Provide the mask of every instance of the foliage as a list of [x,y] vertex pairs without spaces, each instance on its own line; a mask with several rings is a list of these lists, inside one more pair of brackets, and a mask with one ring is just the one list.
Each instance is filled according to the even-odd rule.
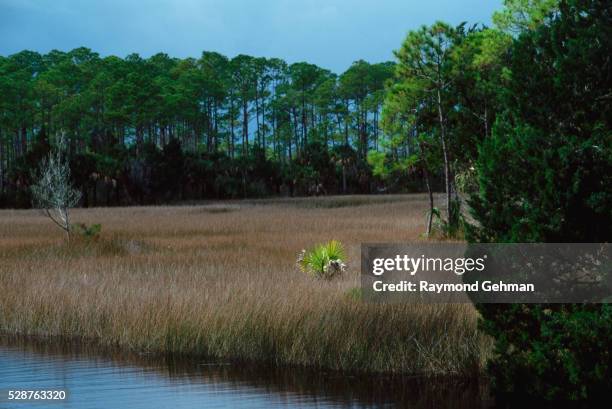
[[[253,197],[277,194],[288,189],[291,194],[312,194],[312,184],[322,184],[324,192],[369,193],[371,174],[365,161],[367,150],[378,145],[379,138],[378,118],[384,94],[384,83],[392,74],[394,63],[372,64],[359,60],[343,74],[337,75],[315,65],[303,62],[289,65],[282,60],[239,55],[231,59],[215,52],[203,52],[200,58],[177,59],[161,53],[145,59],[135,53],[123,58],[103,57],[85,47],[66,52],[52,51],[44,55],[27,51],[0,58],[0,205],[24,207],[29,205],[30,174],[48,148],[50,138],[64,130],[66,135],[73,183],[83,194],[82,206],[142,204],[225,197]],[[344,173],[335,172],[330,156],[341,145],[355,156],[343,164]],[[293,177],[280,180],[282,172],[288,172]]]
[[495,358],[489,363],[489,370],[493,375],[493,387],[500,401],[511,403],[527,400],[545,407],[547,402],[563,402],[565,407],[594,407],[608,399],[610,385],[612,330],[612,309],[609,304],[595,305],[533,305],[515,304],[509,305],[490,304],[479,307],[485,318],[480,327],[495,338]]
[[479,188],[477,177],[477,174],[474,167],[470,166],[457,172],[455,176],[455,180],[458,192],[462,194],[469,195],[473,194],[477,192]]
[[302,271],[316,277],[329,280],[343,273],[346,268],[346,258],[344,249],[341,243],[335,240],[333,240],[327,243],[315,245],[312,249],[302,251],[298,257],[297,263]]
[[[490,128],[500,107],[498,92],[500,83],[507,74],[503,59],[509,47],[511,37],[497,30],[476,26],[467,28],[465,24],[454,27],[440,22],[410,32],[396,55],[399,61],[396,67],[394,82],[389,86],[383,107],[382,125],[388,136],[388,143],[383,144],[392,158],[393,167],[403,163],[403,158],[408,159],[406,170],[420,173],[430,194],[430,207],[428,221],[428,234],[431,234],[434,202],[432,192],[438,187],[440,174],[444,176],[443,189],[445,193],[445,219],[442,224],[447,234],[455,235],[462,230],[462,220],[458,189],[466,186],[458,186],[457,175],[462,175],[478,157],[478,145],[490,135]],[[374,153],[372,157],[378,173],[388,174],[379,154]]]
[[[511,79],[503,91],[506,109],[497,119],[491,137],[481,144],[477,164],[479,191],[470,199],[473,215],[479,225],[470,227],[469,236],[472,241],[499,242],[609,242],[611,238],[612,214],[612,155],[609,100],[612,89],[609,72],[612,17],[604,2],[568,0],[561,2],[558,14],[535,29],[522,32],[513,43],[510,62]],[[488,304],[478,306],[483,318],[482,329],[496,339],[496,357],[489,363],[495,389],[504,401],[527,399],[532,403],[544,401],[591,407],[606,400],[612,383],[610,359],[612,341],[612,315],[608,305],[502,305]]]
[[456,210],[452,213],[457,215],[457,219],[450,222],[443,218],[442,213],[439,208],[434,207],[430,210],[431,214],[427,216],[432,218],[432,228],[428,235],[430,237],[435,237],[443,239],[464,239],[465,232],[467,223],[459,211],[459,205],[458,200],[452,200],[451,205],[456,207]]
[[504,9],[493,14],[493,21],[496,26],[502,30],[518,34],[524,31],[533,30],[546,21],[550,14],[558,10],[559,0],[504,0]]
[[396,55],[399,61],[396,70],[396,74],[404,89],[409,90],[412,103],[410,109],[416,112],[425,109],[432,113],[435,120],[430,123],[436,129],[443,158],[445,183],[447,223],[451,224],[457,219],[457,215],[452,213],[455,209],[451,204],[452,194],[454,187],[454,174],[451,168],[452,154],[450,146],[448,123],[449,114],[452,101],[452,86],[453,82],[451,50],[462,41],[464,34],[463,26],[454,28],[442,22],[437,22],[430,26],[424,26],[417,30],[410,32]]
[[72,224],[71,228],[73,232],[77,234],[81,237],[87,240],[94,240],[98,238],[100,234],[102,228],[101,224],[92,224],[88,226],[84,223],[75,223],[77,224]]

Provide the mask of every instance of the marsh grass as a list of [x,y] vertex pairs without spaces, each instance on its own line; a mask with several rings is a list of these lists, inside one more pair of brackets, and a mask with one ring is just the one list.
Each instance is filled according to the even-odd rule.
[[245,201],[243,202],[255,205],[278,205],[309,209],[317,208],[328,209],[364,206],[370,206],[376,204],[383,204],[405,202],[411,198],[406,195],[351,195],[347,196],[328,196],[310,197],[296,198],[274,199],[260,199]]
[[[476,330],[477,314],[471,305],[368,304],[349,294],[359,285],[359,243],[417,240],[423,229],[427,204],[425,196],[412,195],[364,204],[360,198],[353,207],[309,207],[283,200],[243,204],[229,212],[208,212],[197,206],[80,209],[73,211],[76,222],[101,223],[105,227],[97,240],[65,244],[56,230],[34,211],[0,211],[0,333],[79,340],[140,352],[195,356],[211,356],[233,360],[260,361],[352,371],[422,374],[473,374],[479,371],[490,350],[490,342]],[[294,264],[297,251],[333,237],[346,244],[349,271],[335,281],[318,281],[298,271]]]

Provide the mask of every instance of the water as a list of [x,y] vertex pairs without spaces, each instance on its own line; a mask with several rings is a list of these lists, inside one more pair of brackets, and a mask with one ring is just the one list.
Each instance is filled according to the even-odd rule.
[[[329,372],[299,370],[294,368],[278,369],[259,366],[231,364],[224,362],[181,361],[97,350],[83,346],[50,344],[9,340],[0,336],[0,409],[109,408],[113,409],[132,408],[284,408],[288,407],[309,408],[386,408],[397,407],[420,408],[481,408],[488,407],[482,385],[477,382],[442,379],[434,380],[380,377],[358,377]],[[35,390],[66,390],[68,395],[65,401],[26,402],[7,401],[8,389]]]

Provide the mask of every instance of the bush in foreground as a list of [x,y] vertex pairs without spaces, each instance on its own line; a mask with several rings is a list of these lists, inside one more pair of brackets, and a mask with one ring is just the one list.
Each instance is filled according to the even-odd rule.
[[346,258],[344,249],[341,243],[335,240],[333,240],[327,243],[317,245],[309,250],[303,250],[298,257],[298,265],[301,270],[318,278],[331,279],[343,273],[346,268],[345,262]]

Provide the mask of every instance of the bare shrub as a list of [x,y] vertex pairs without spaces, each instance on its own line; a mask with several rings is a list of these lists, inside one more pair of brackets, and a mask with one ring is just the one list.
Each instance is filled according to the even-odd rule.
[[56,146],[52,148],[48,156],[44,158],[38,169],[38,173],[35,178],[36,182],[31,187],[34,206],[43,210],[48,217],[59,227],[65,231],[68,240],[70,240],[70,233],[71,229],[69,209],[77,204],[81,197],[81,193],[72,187],[70,180],[70,170],[68,162],[66,158],[66,147],[65,136],[62,134],[59,138]]

